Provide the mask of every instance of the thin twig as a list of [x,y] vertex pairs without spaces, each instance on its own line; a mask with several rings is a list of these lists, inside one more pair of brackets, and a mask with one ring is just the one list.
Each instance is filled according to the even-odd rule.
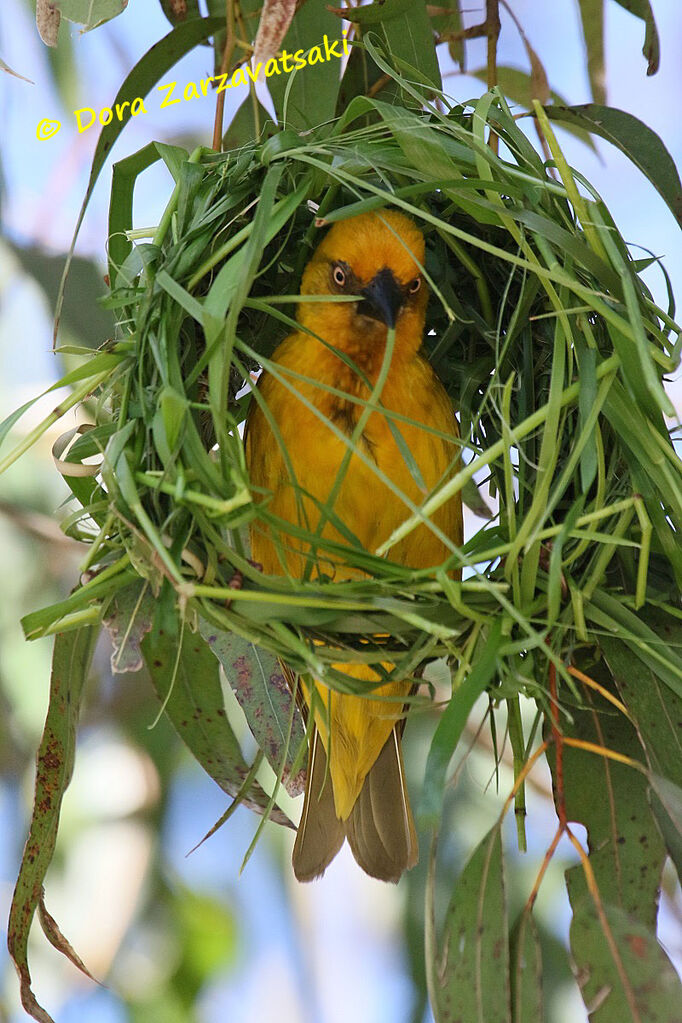
[[392,80],[390,74],[384,73],[368,90],[366,95],[370,98],[372,98]]
[[485,24],[487,39],[487,84],[490,89],[497,85],[497,45],[500,32],[499,0],[486,0],[486,19]]
[[[234,0],[226,0],[226,19],[227,33],[221,66],[221,75],[227,74],[229,63],[231,59],[235,44],[234,29]],[[212,148],[216,151],[220,151],[222,147],[223,121],[225,94],[225,89],[217,94],[217,98]]]
[[484,37],[488,34],[488,23],[485,21],[478,24],[454,31],[452,30],[443,32],[437,35],[436,44],[444,42],[455,42]]
[[[487,55],[487,87],[492,90],[497,84],[497,47],[500,30],[499,0],[486,0]],[[494,153],[498,154],[499,139],[497,134],[490,129],[489,146]]]
[[589,676],[573,666],[569,666],[568,669],[569,674],[581,681],[583,684],[599,693],[605,700],[611,703],[625,716],[629,719],[631,719],[630,713],[625,706],[620,700]]

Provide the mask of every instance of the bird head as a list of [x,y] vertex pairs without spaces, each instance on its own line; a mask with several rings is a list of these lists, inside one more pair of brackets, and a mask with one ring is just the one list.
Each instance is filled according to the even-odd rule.
[[390,209],[381,209],[336,222],[319,245],[304,272],[301,287],[301,295],[358,296],[354,302],[302,302],[299,308],[299,323],[355,358],[371,355],[384,346],[389,326],[396,329],[394,355],[411,355],[421,346],[428,293],[421,269],[424,261],[424,237],[416,224],[400,212]]

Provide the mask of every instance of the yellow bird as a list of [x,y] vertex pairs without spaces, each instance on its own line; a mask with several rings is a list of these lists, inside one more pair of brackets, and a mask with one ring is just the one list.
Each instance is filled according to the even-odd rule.
[[[263,373],[257,388],[269,414],[254,397],[247,422],[246,452],[251,481],[257,496],[278,519],[314,534],[331,490],[336,489],[332,516],[324,522],[319,535],[348,544],[348,532],[372,553],[410,513],[405,502],[377,476],[377,469],[415,505],[456,470],[458,426],[448,396],[429,363],[420,355],[428,296],[424,273],[424,237],[415,223],[397,211],[385,209],[342,220],[331,227],[304,271],[300,294],[314,296],[358,296],[355,301],[302,301],[298,308],[299,329],[280,344],[273,355],[279,373]],[[321,699],[315,701],[304,806],[292,857],[296,878],[305,881],[321,875],[347,838],[357,862],[369,875],[393,882],[418,860],[417,840],[406,787],[401,749],[403,702],[410,690],[409,680],[376,685],[380,675],[366,664],[337,664],[348,675],[367,682],[372,696],[341,694],[315,683]],[[311,554],[310,543],[284,528],[275,536],[259,521],[251,529],[252,555],[266,573],[302,577]],[[419,568],[440,565],[451,552],[427,525],[421,525],[390,550],[391,560]],[[377,409],[370,414],[340,483],[334,484],[348,450],[342,435],[351,436],[383,367],[389,327],[396,328],[392,355]],[[462,544],[462,503],[457,495],[435,513],[432,520],[457,546]],[[361,573],[319,549],[312,562],[336,580],[357,578]],[[409,466],[400,447],[409,451],[420,473]],[[309,707],[314,694],[303,690]]]

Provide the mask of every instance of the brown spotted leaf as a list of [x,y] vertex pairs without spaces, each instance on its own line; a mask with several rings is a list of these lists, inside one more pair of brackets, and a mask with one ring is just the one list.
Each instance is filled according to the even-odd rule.
[[128,0],[49,0],[49,6],[56,9],[65,18],[84,27],[80,30],[85,32],[97,27],[122,13],[128,5]]
[[473,853],[456,884],[447,912],[436,966],[434,1015],[437,1023],[510,1023],[509,948],[502,845],[500,830],[496,825],[486,836]]
[[[633,651],[614,637],[605,635],[600,644],[620,696],[627,707],[645,753],[651,771],[668,779],[676,785],[682,788],[682,698],[661,680],[643,660],[633,655]],[[682,667],[682,621],[653,608],[640,616],[656,634],[661,655],[678,667]]]
[[117,591],[109,606],[103,622],[112,642],[111,667],[113,673],[135,672],[141,669],[143,662],[140,644],[143,638],[151,629],[155,603],[149,582],[143,578]]
[[264,0],[263,6],[254,46],[254,64],[263,63],[276,55],[292,21],[296,8],[296,0]]
[[96,978],[92,975],[80,957],[73,948],[62,932],[57,922],[48,911],[45,904],[43,891],[38,903],[38,914],[41,926],[45,935],[53,946],[64,955],[82,972],[96,983]]
[[51,0],[37,0],[36,5],[36,26],[42,40],[47,46],[54,47],[57,45],[58,34],[61,17],[60,11],[56,9]]
[[603,911],[606,924],[597,914],[594,903],[589,895],[583,895],[577,902],[572,901],[574,914],[570,931],[571,948],[581,950],[580,965],[576,975],[591,1023],[680,1023],[682,1002],[682,987],[675,971],[653,933],[619,906],[605,905]]
[[41,1023],[53,1023],[52,1019],[37,1001],[32,990],[27,955],[28,938],[36,910],[40,910],[41,922],[49,940],[78,965],[82,966],[57,927],[41,905],[43,900],[43,882],[54,852],[63,795],[71,779],[75,756],[76,733],[83,691],[98,630],[90,626],[55,636],[48,710],[41,743],[38,751],[33,812],[28,836],[10,910],[8,929],[8,949],[19,974],[22,1005],[28,1014]]
[[544,1017],[543,992],[542,982],[543,970],[541,945],[536,925],[531,914],[525,911],[520,914],[510,934],[511,984],[512,1023],[543,1023]]
[[290,795],[295,796],[301,793],[305,786],[305,770],[295,768],[295,761],[305,738],[305,728],[301,713],[294,700],[278,659],[266,650],[235,634],[217,629],[204,619],[200,619],[200,632],[221,664],[227,679],[246,717],[250,730],[274,771],[278,775],[284,761],[282,780]]
[[200,17],[200,13],[198,0],[160,0],[162,10],[165,15],[172,25],[176,25],[190,18],[195,18]]
[[[650,785],[649,800],[668,852],[682,878],[682,698],[662,681],[649,665],[615,637],[603,636],[601,646],[621,699],[626,704],[645,754],[650,771]],[[671,663],[681,664],[682,636],[682,622],[655,607],[639,613],[659,638],[659,652]]]
[[[249,771],[239,744],[226,716],[217,660],[201,635],[192,633],[188,625],[183,629],[176,613],[165,613],[162,600],[157,608],[152,630],[142,641],[142,653],[153,684],[166,713],[178,734],[204,769],[231,798],[238,796]],[[271,801],[260,785],[254,781],[246,795],[240,794],[244,805],[262,815]],[[270,810],[270,818],[277,823],[292,827],[291,821],[276,805]]]
[[[580,822],[587,830],[589,858],[601,911],[588,890],[584,870],[580,863],[566,871],[567,888],[574,916],[571,931],[571,952],[582,993],[592,1023],[653,1023],[671,1023],[673,1017],[661,1012],[669,996],[672,966],[655,938],[660,880],[665,858],[665,847],[652,816],[646,775],[630,766],[582,749],[564,747],[563,768],[567,820]],[[644,754],[634,727],[621,711],[590,690],[583,690],[583,707],[571,707],[572,723],[561,718],[564,735],[597,745],[642,762]],[[612,693],[615,687],[604,662],[584,662],[579,667]],[[555,772],[554,756],[549,761]],[[641,958],[642,971],[636,971]],[[651,981],[658,975],[661,983]]]

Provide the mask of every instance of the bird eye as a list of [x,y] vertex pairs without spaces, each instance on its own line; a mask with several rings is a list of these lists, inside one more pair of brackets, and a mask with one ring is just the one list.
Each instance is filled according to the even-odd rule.
[[408,286],[408,290],[409,294],[416,294],[419,290],[421,286],[421,277],[417,277],[411,281]]
[[346,282],[346,274],[342,267],[338,264],[336,264],[333,269],[332,276],[334,282],[337,286],[341,287],[345,286]]

